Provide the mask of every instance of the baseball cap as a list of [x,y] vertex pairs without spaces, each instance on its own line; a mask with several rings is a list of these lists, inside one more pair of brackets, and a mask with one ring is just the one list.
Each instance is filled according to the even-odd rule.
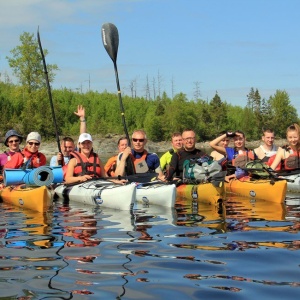
[[90,134],[86,133],[83,133],[79,136],[78,143],[81,143],[85,141],[89,141],[92,142],[92,138]]

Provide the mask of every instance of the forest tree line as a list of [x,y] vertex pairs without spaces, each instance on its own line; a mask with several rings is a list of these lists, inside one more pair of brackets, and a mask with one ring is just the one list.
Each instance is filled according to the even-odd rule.
[[[144,129],[149,139],[153,141],[162,141],[169,140],[173,132],[181,131],[186,128],[193,128],[196,132],[201,141],[213,140],[222,130],[241,130],[245,132],[248,140],[258,140],[261,136],[262,128],[274,128],[277,137],[285,138],[286,127],[295,122],[299,123],[297,111],[292,105],[288,93],[284,90],[278,90],[268,99],[261,98],[259,90],[252,87],[245,97],[246,103],[245,107],[233,105],[221,99],[217,92],[211,101],[199,98],[191,100],[183,93],[179,93],[170,98],[165,91],[154,98],[123,95],[122,98],[125,111],[126,122],[129,133],[137,129]],[[46,139],[52,139],[55,135],[55,130],[42,62],[37,41],[33,34],[25,32],[20,37],[20,45],[11,50],[11,56],[7,57],[9,64],[18,80],[17,84],[12,83],[9,77],[0,72],[0,94],[1,116],[0,133],[2,137],[7,130],[14,128],[24,135],[32,131],[37,131]],[[79,130],[78,118],[73,113],[80,103],[85,107],[88,131],[93,135],[124,134],[124,129],[122,124],[119,100],[117,94],[90,90],[85,92],[71,90],[67,88],[52,89],[52,96],[58,128],[61,136],[69,135],[76,136]],[[57,65],[47,65],[50,83],[55,80],[55,73],[58,69]],[[44,50],[45,57],[49,51]]]

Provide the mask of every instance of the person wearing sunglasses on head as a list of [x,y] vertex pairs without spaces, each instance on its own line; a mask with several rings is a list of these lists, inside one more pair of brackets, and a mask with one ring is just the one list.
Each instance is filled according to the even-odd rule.
[[18,152],[21,152],[20,148],[20,144],[22,143],[23,138],[16,130],[10,129],[12,130],[7,131],[5,135],[4,145],[8,147],[9,149],[0,155],[0,169],[1,173],[7,162],[10,161],[13,155]]
[[[148,152],[145,148],[147,141],[146,134],[144,130],[135,130],[132,135],[132,150],[129,146],[121,153],[119,155],[117,161],[117,167],[115,172],[115,176],[121,176],[137,174],[148,173],[157,173],[157,178],[165,182],[165,177],[160,167],[160,162],[159,158],[157,154]],[[130,166],[127,164],[127,160],[128,156],[131,159],[134,170],[130,170]]]
[[9,168],[16,169],[23,167],[28,168],[35,168],[46,165],[46,157],[43,153],[39,152],[39,148],[41,143],[41,137],[39,133],[37,132],[33,132],[29,133],[26,139],[26,145],[24,149],[20,152],[16,153],[11,159],[5,166],[5,168]]

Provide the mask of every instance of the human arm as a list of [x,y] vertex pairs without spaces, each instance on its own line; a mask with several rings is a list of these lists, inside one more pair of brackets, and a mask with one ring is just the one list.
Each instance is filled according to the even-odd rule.
[[286,151],[282,148],[279,148],[273,161],[270,167],[272,168],[270,169],[276,170],[277,167],[280,162],[284,157],[284,151]]
[[86,133],[87,131],[86,121],[85,116],[85,109],[82,105],[78,105],[77,108],[77,112],[74,112],[74,114],[78,116],[80,121],[80,134],[82,133]]
[[221,142],[221,141],[227,137],[227,134],[226,133],[216,138],[208,144],[213,148],[213,149],[220,153],[224,155],[226,155],[226,151],[225,147],[217,145]]
[[126,161],[131,152],[131,149],[132,148],[128,147],[121,153],[120,153],[117,159],[117,166],[115,172],[115,176],[124,176],[125,174]]
[[178,153],[174,153],[172,156],[170,163],[169,168],[167,171],[166,179],[167,181],[171,181],[173,179],[173,175],[175,174],[178,169],[179,160]]

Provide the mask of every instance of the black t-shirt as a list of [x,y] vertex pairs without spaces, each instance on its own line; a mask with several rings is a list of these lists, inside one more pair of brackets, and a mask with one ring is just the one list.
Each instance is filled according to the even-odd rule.
[[184,149],[181,150],[173,154],[172,157],[167,175],[167,179],[168,181],[172,180],[173,176],[179,177],[182,178],[183,172],[183,164],[185,160],[187,160],[195,158],[199,158],[207,154],[203,152],[203,151],[199,149],[195,149],[191,151],[187,151]]

